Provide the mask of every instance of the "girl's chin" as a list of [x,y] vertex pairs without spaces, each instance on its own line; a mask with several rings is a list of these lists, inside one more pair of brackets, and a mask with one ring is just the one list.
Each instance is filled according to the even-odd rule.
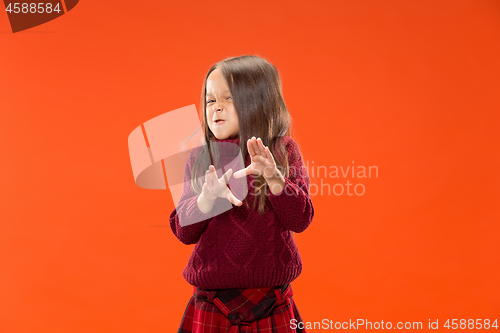
[[214,136],[219,140],[225,140],[237,138],[237,136],[222,135],[218,135],[214,133]]
[[[216,129],[212,129],[211,128],[212,132],[217,139],[220,140],[230,139],[231,138],[231,135],[226,132],[228,131],[222,131],[215,128]],[[233,135],[232,137],[238,137],[238,135]]]

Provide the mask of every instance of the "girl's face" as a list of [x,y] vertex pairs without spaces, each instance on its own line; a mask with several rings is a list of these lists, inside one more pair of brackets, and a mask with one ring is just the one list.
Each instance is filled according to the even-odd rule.
[[209,76],[207,79],[206,88],[206,114],[208,125],[210,129],[217,139],[221,140],[238,137],[239,133],[239,123],[237,114],[233,104],[233,101],[227,82],[218,68],[216,68]]

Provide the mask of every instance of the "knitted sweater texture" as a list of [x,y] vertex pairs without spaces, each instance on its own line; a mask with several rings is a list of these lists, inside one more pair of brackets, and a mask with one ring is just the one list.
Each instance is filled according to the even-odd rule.
[[[169,222],[174,235],[184,244],[196,244],[182,275],[191,285],[204,289],[253,288],[281,285],[292,282],[299,276],[302,270],[302,260],[291,232],[300,233],[306,230],[312,221],[314,214],[314,210],[309,191],[310,181],[297,144],[291,137],[285,136],[280,138],[287,150],[289,167],[289,176],[285,178],[285,186],[280,193],[274,194],[266,189],[267,196],[265,213],[261,215],[257,211],[258,202],[255,211],[250,210],[254,200],[258,200],[258,196],[253,195],[252,180],[256,178],[252,175],[247,176],[249,207],[232,205],[226,198],[217,198],[216,202],[219,206],[230,205],[229,209],[220,214],[216,212],[202,213],[197,206],[198,195],[190,185],[191,171],[200,150],[193,150],[189,156],[185,165],[183,190],[179,202],[170,215]],[[182,218],[194,218],[200,222],[184,226],[179,223]],[[239,138],[215,141],[233,143],[239,146]],[[251,163],[248,155],[245,159],[245,167]],[[219,179],[223,173],[218,174]]]

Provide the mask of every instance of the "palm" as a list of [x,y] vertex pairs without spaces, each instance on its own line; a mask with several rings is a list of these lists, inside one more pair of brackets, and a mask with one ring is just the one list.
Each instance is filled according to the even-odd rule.
[[205,195],[206,193],[207,198],[212,199],[212,200],[217,198],[218,197],[226,198],[227,197],[228,189],[227,185],[225,183],[222,179],[216,179],[218,180],[214,181],[212,186],[205,190]]
[[230,169],[219,179],[215,171],[215,168],[211,165],[205,174],[205,182],[202,188],[203,195],[210,200],[214,200],[219,197],[225,198],[235,205],[239,206],[243,203],[238,199],[237,199],[227,186],[228,181],[232,173],[232,169]]
[[271,178],[275,176],[276,170],[276,164],[274,159],[271,153],[268,148],[264,146],[260,138],[256,140],[254,136],[251,140],[250,138],[247,143],[248,151],[251,157],[251,162],[249,166],[244,169],[238,171],[233,174],[234,178],[240,178],[247,175],[261,175],[267,178]]
[[274,170],[276,166],[275,165],[274,160],[271,161],[265,157],[260,155],[256,155],[251,157],[251,163],[248,167],[248,174],[257,175],[262,175],[266,178],[271,178],[274,174],[273,170]]

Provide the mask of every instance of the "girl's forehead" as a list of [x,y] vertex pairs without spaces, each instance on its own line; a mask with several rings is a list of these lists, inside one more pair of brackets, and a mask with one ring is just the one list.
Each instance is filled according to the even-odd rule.
[[207,79],[206,86],[206,95],[223,94],[230,93],[228,85],[226,80],[222,75],[219,69],[217,67],[215,70],[211,72]]
[[213,95],[214,93],[215,91],[215,93],[220,92],[222,94],[230,93],[229,89],[223,90],[225,91],[220,91],[220,89],[217,89],[217,91],[214,87],[214,89],[210,90],[207,89],[207,93],[206,91],[207,96]]
[[217,78],[219,79],[209,80],[207,81],[206,92],[208,94],[223,94],[229,92],[229,88],[226,81],[222,78]]

